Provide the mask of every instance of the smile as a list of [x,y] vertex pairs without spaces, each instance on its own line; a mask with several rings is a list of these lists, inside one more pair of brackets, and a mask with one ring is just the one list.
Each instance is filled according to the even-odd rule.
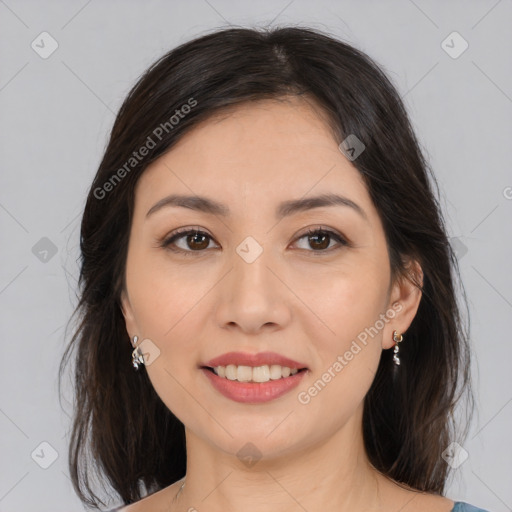
[[292,369],[275,365],[270,366],[266,365],[258,367],[228,365],[215,367],[202,367],[201,370],[215,389],[225,397],[237,402],[248,403],[261,403],[270,401],[282,396],[297,386],[307,372],[307,368],[299,369]]
[[217,366],[213,368],[209,368],[218,376],[232,381],[245,382],[254,382],[263,383],[272,380],[278,380],[282,378],[286,378],[299,372],[305,370],[305,368],[301,369],[278,365],[265,365],[253,367],[245,365],[237,365],[232,364],[225,366]]

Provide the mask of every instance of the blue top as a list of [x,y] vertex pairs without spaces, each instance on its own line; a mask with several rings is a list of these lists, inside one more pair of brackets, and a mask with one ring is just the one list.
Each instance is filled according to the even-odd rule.
[[454,506],[451,512],[489,512],[485,510],[464,502],[455,502]]
[[[451,512],[489,512],[489,511],[474,506],[465,502],[461,502],[457,501],[459,502],[454,502],[454,506]],[[118,508],[107,511],[105,512],[118,512],[122,509]]]

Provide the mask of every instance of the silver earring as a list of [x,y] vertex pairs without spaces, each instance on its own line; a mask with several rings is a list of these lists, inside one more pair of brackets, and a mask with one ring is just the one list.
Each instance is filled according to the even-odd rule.
[[143,354],[140,348],[136,346],[136,344],[138,340],[138,336],[134,336],[133,339],[132,344],[135,348],[132,352],[132,363],[135,370],[139,370],[139,366],[145,363],[143,356]]
[[393,340],[395,343],[394,351],[393,360],[396,365],[400,365],[399,352],[399,346],[398,344],[403,340],[403,336],[398,334],[396,330],[393,333]]

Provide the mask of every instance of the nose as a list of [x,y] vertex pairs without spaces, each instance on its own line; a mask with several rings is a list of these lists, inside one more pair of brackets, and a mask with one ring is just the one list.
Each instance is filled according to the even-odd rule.
[[271,331],[283,329],[291,320],[290,299],[293,295],[283,282],[285,279],[280,273],[278,265],[272,259],[269,251],[264,250],[253,262],[251,258],[245,258],[234,251],[231,261],[232,268],[219,288],[220,292],[218,299],[217,318],[220,327],[232,329],[238,329],[247,334],[255,334],[264,329]]

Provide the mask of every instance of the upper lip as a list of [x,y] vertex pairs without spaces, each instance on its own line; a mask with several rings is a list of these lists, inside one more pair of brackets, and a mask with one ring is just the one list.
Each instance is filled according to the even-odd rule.
[[304,364],[296,361],[276,353],[272,352],[262,352],[254,354],[239,352],[229,352],[214,358],[202,365],[213,368],[219,366],[226,366],[230,364],[250,366],[254,367],[268,365],[278,365],[291,368],[292,369],[302,369],[308,367]]

